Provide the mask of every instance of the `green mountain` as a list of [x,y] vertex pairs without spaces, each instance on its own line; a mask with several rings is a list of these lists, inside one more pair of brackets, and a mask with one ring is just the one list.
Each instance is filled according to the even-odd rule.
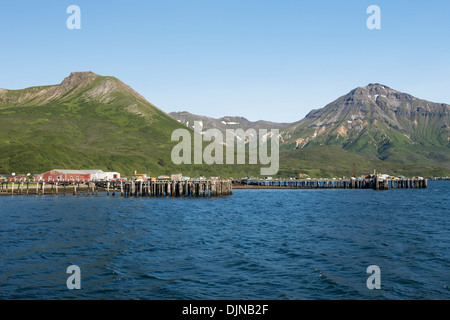
[[97,168],[117,171],[129,174],[135,171],[152,172],[156,174],[169,173],[177,168],[171,168],[170,153],[172,143],[170,141],[172,131],[183,126],[150,103],[124,83],[113,77],[100,76],[90,72],[75,72],[58,85],[34,87],[21,90],[0,90],[0,165],[3,172],[13,171],[39,173],[55,168]]
[[284,148],[288,150],[303,149],[313,146],[336,146],[348,151],[356,153],[370,159],[377,159],[398,164],[441,167],[450,169],[450,106],[446,104],[439,104],[419,99],[407,94],[396,91],[386,86],[378,84],[371,84],[365,87],[360,87],[353,90],[348,94],[339,98],[321,109],[312,111],[302,120],[293,124],[282,133],[283,143]]
[[282,134],[282,148],[280,158],[280,170],[277,176],[296,177],[301,173],[316,177],[350,176],[354,162],[358,171],[381,171],[393,174],[435,176],[449,175],[449,110],[447,105],[432,104],[378,85],[355,89],[350,95],[341,98],[321,110],[313,111],[303,120],[292,124],[280,124],[268,122],[252,122],[240,117],[225,117],[217,120],[185,113],[174,115],[175,119],[153,105],[128,86],[114,77],[102,76],[89,72],[74,72],[59,85],[41,86],[17,90],[0,89],[0,172],[41,173],[56,168],[81,169],[101,169],[105,171],[117,171],[129,176],[136,171],[154,176],[181,172],[192,177],[200,176],[243,177],[252,175],[259,176],[261,165],[174,165],[171,159],[171,151],[178,142],[171,142],[171,135],[175,129],[192,127],[185,121],[204,119],[205,129],[212,127],[222,129],[239,127],[245,130],[250,127],[267,129],[278,128]]
[[73,72],[58,85],[40,86],[17,90],[0,89],[0,173],[41,173],[55,168],[86,169],[101,169],[105,171],[117,171],[124,175],[130,176],[136,171],[156,176],[164,174],[179,173],[194,177],[203,176],[239,177],[258,174],[261,166],[251,165],[176,165],[171,160],[172,148],[179,143],[170,141],[173,131],[181,128],[191,130],[156,107],[128,86],[116,78],[98,75],[91,72]]

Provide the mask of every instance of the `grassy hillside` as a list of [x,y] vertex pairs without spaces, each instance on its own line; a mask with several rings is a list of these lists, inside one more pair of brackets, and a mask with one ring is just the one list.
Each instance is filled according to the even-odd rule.
[[187,128],[148,102],[117,79],[84,73],[78,73],[66,79],[60,86],[46,86],[10,91],[0,97],[0,170],[4,172],[32,173],[40,173],[56,168],[91,169],[101,169],[107,171],[117,171],[129,176],[136,171],[150,174],[155,176],[180,172],[193,177],[204,176],[238,177],[259,174],[259,166],[241,165],[174,165],[171,159],[171,150],[179,142],[171,142],[172,132],[177,128]]
[[345,176],[350,177],[353,172],[353,163],[355,163],[356,174],[359,176],[362,172],[367,172],[371,173],[375,170],[380,173],[385,173],[393,175],[418,176],[424,176],[428,177],[437,176],[446,176],[450,175],[450,169],[412,165],[407,165],[375,159],[370,159],[346,150],[336,146],[311,146],[307,148],[294,150],[281,150],[281,162],[279,176],[297,176],[301,173],[306,174],[312,177],[328,177],[328,178]]

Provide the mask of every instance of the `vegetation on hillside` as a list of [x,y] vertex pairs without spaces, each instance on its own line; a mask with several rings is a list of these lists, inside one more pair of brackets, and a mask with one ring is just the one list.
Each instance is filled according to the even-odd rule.
[[[153,105],[116,78],[99,76],[92,73],[73,73],[59,85],[34,87],[21,90],[0,90],[0,167],[3,172],[40,173],[56,168],[75,169],[101,169],[105,171],[117,171],[129,176],[136,171],[154,176],[181,173],[192,177],[205,176],[237,177],[260,176],[261,165],[175,165],[171,159],[171,150],[178,143],[171,141],[172,131],[186,127]],[[450,171],[435,164],[447,160],[447,151],[436,145],[428,147],[435,153],[424,155],[419,144],[412,147],[395,130],[389,133],[390,142],[384,146],[381,154],[390,154],[385,159],[375,158],[369,148],[377,148],[378,153],[381,146],[371,146],[370,140],[382,138],[382,133],[368,129],[342,148],[338,137],[332,135],[324,136],[302,149],[291,148],[295,143],[291,141],[286,143],[280,153],[280,169],[277,177],[298,177],[300,173],[313,177],[328,177],[351,176],[352,164],[356,163],[359,172],[375,170],[393,174],[435,176],[449,175]],[[418,126],[416,139],[431,135],[436,142],[445,142],[445,137],[438,136],[431,130]],[[314,130],[308,127],[291,132],[298,137],[301,132],[309,134]],[[376,128],[392,129],[385,124],[381,124]],[[388,147],[391,142],[395,144],[395,148]]]

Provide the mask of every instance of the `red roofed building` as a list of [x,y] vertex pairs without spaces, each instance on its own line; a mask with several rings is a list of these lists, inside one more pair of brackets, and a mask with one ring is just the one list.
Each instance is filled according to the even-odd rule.
[[55,169],[50,171],[49,171],[40,175],[39,180],[44,181],[90,181],[91,179],[91,174],[86,172],[82,170],[71,170]]
[[105,181],[116,180],[120,179],[120,173],[116,172],[104,172],[101,170],[73,170],[59,169],[55,169],[39,175],[35,175],[34,178],[35,181],[94,181]]

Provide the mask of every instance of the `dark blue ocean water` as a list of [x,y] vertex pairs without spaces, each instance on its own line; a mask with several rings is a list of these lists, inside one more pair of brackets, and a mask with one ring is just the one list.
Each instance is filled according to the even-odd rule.
[[[235,190],[233,196],[207,199],[181,199],[125,198],[108,196],[26,196],[0,197],[0,299],[450,299],[450,182],[430,182],[427,190],[392,190],[386,191],[358,190]],[[381,290],[368,290],[366,268],[375,264],[381,268]],[[68,290],[66,268],[77,264],[81,270],[81,290]]]

